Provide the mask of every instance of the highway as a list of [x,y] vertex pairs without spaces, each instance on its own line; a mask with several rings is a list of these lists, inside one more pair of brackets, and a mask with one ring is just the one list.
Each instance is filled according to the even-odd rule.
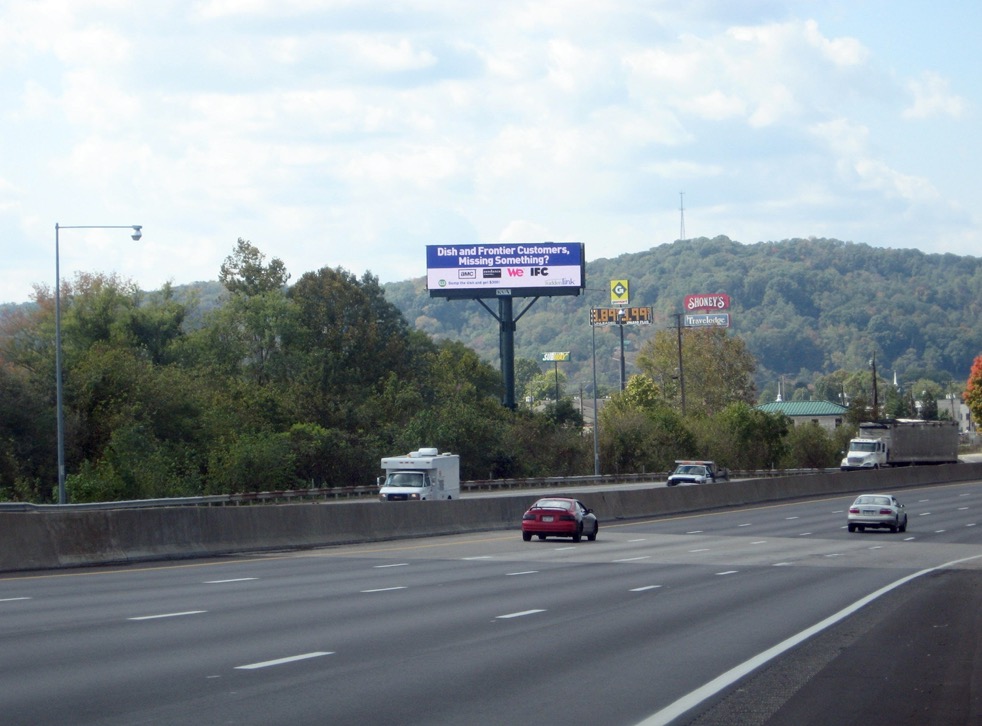
[[[883,681],[920,678],[922,661],[953,662],[947,681],[982,675],[981,632],[957,638],[955,627],[980,626],[977,605],[964,622],[938,621],[952,593],[980,593],[982,580],[982,486],[978,482],[897,492],[911,517],[908,533],[847,533],[844,518],[851,496],[637,521],[603,522],[597,542],[523,541],[514,530],[224,559],[0,576],[0,718],[3,724],[602,724],[886,723],[858,715],[864,692],[879,698],[871,683],[925,705],[933,696]],[[938,690],[969,718],[982,718],[979,686]],[[946,653],[910,652],[950,625]],[[838,698],[858,678],[872,690]],[[890,632],[875,648],[850,647]]]

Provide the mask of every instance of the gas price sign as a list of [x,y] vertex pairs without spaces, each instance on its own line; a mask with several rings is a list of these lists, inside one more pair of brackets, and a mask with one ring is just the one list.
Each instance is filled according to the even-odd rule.
[[623,308],[592,308],[590,312],[590,326],[629,325],[647,325],[652,323],[651,307],[625,307]]

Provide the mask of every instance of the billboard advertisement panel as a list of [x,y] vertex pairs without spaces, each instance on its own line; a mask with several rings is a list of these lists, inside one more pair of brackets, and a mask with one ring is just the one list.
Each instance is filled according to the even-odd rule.
[[730,299],[728,295],[724,293],[719,294],[703,295],[686,295],[684,299],[684,308],[687,311],[704,310],[722,310],[729,309],[730,305]]
[[578,295],[585,286],[585,266],[584,245],[580,243],[545,243],[452,245],[427,245],[427,288],[431,297],[468,298],[509,296],[522,297],[561,295]]
[[730,327],[729,313],[719,313],[717,314],[687,314],[683,316],[685,327]]

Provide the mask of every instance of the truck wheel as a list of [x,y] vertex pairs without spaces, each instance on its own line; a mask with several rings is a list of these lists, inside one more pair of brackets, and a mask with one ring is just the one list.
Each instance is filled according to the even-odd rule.
[[525,542],[527,542],[531,541],[532,535],[530,532],[522,532],[522,537]]

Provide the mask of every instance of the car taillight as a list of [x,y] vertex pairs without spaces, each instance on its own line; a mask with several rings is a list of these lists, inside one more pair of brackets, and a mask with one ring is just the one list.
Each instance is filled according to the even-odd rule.
[[528,513],[527,513],[523,515],[523,520],[534,521],[535,519],[535,515]]
[[853,507],[849,509],[849,513],[852,514],[858,514],[860,513],[860,509],[856,507]]
[[575,521],[575,517],[573,515],[567,514],[562,514],[564,515],[560,515],[559,520],[562,521]]
[[887,508],[884,508],[880,509],[879,514],[884,515],[888,515],[893,514],[892,510]]

